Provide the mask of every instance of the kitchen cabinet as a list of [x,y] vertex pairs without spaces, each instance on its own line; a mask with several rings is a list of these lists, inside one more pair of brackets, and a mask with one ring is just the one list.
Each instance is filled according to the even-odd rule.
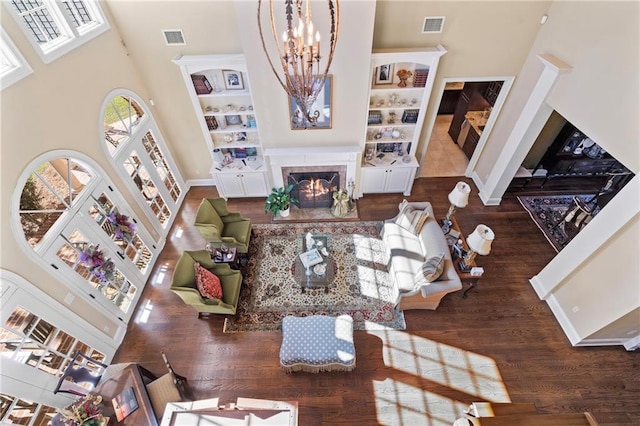
[[[424,121],[440,57],[446,53],[444,47],[438,46],[433,48],[415,49],[387,49],[375,50],[371,56],[369,87],[369,103],[367,120],[363,135],[364,143],[364,153],[361,164],[362,170],[361,192],[401,192],[410,194],[415,174],[419,164],[415,156],[419,144]],[[369,182],[365,176],[372,177],[376,182]],[[396,168],[400,169],[396,172],[392,171]]]
[[439,107],[437,115],[454,114],[458,101],[462,93],[462,87],[465,83],[447,83],[444,90]]
[[448,133],[451,137],[456,144],[460,133],[461,127],[465,119],[465,114],[467,113],[469,106],[469,98],[467,94],[463,91],[460,96],[454,112],[454,116],[452,120],[449,128]]
[[484,97],[491,106],[493,107],[503,85],[504,81],[491,81],[485,90]]
[[[206,144],[212,160],[211,172],[215,180],[219,183],[218,192],[223,197],[249,197],[266,195],[264,179],[265,169],[257,116],[254,110],[250,82],[244,55],[238,54],[225,55],[180,55],[172,61],[179,66]],[[246,179],[238,178],[237,182],[231,182],[232,176],[246,175]],[[247,181],[257,185],[255,190],[246,185]]]
[[267,195],[268,191],[266,176],[264,172],[254,172],[240,171],[235,173],[225,172],[216,174],[216,186],[220,194],[224,197],[262,197]]
[[480,136],[476,131],[473,126],[469,126],[468,134],[462,149],[467,158],[471,158],[477,146]]
[[415,177],[416,171],[416,167],[366,167],[362,169],[361,189],[363,193],[386,193],[403,192],[406,197],[410,195],[411,184]]
[[465,114],[470,111],[483,111],[493,106],[490,104],[484,96],[491,84],[491,82],[465,82],[463,89],[454,112],[454,116],[451,122],[448,133],[453,140],[457,142],[461,127],[465,119]]

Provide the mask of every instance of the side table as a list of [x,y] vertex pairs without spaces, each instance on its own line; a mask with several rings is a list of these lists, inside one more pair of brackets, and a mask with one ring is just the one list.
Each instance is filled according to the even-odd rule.
[[213,253],[211,257],[214,263],[224,263],[228,264],[231,269],[240,270],[240,257],[236,247],[229,247],[227,253],[221,253],[218,249],[214,249]]
[[[461,257],[457,256],[455,252],[452,251],[452,258],[456,271],[464,285],[465,283],[468,287],[464,290],[462,298],[467,298],[467,293],[473,289],[477,284],[481,276],[477,275],[472,275],[470,271],[466,271],[462,270],[460,265]],[[452,224],[450,228],[456,230],[460,234],[458,238],[462,241],[463,247],[465,251],[469,250],[466,240],[459,226],[454,216],[451,219]],[[474,259],[471,264],[471,267],[476,267],[477,265]]]

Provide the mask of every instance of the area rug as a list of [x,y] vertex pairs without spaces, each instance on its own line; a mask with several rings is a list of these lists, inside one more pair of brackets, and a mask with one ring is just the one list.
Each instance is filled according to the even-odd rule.
[[[573,206],[573,195],[557,195],[553,196],[546,195],[542,196],[519,196],[518,199],[523,206],[529,213],[536,224],[557,252],[559,252],[577,233],[574,227],[570,226],[566,226],[564,222],[556,226],[562,219],[567,210]],[[586,202],[592,199],[594,195],[580,195],[578,196]],[[599,209],[597,207],[594,211],[594,216],[598,213]]]
[[[224,333],[256,331],[281,331],[282,319],[288,315],[302,316],[317,315],[336,315],[349,314],[354,318],[354,329],[405,329],[406,325],[403,313],[393,307],[397,293],[387,269],[388,252],[379,234],[383,222],[323,222],[315,223],[253,224],[254,233],[249,245],[249,259],[243,270],[244,279],[236,316],[225,319]],[[328,249],[335,262],[334,270],[335,276],[328,293],[321,289],[307,289],[304,293],[294,277],[297,256],[302,252],[302,238],[307,232],[328,235]]]

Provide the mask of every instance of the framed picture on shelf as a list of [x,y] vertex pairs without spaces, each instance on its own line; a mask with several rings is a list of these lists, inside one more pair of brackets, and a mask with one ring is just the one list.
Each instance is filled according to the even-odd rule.
[[375,79],[375,85],[384,84],[391,84],[393,80],[394,64],[384,64],[376,67]]
[[223,77],[224,79],[225,89],[230,90],[244,90],[244,85],[241,71],[231,70],[222,70]]
[[310,126],[306,127],[303,119],[301,110],[298,106],[296,101],[293,97],[289,97],[291,130],[318,129],[330,129],[332,125],[331,120],[332,92],[332,75],[327,75],[323,87],[320,91],[318,96],[311,108],[311,113],[315,120]]
[[242,123],[241,116],[239,115],[229,115],[225,116],[226,125],[241,125]]

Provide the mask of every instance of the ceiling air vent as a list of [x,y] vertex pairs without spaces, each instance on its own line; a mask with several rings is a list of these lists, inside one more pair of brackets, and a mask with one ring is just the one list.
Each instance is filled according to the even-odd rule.
[[423,26],[422,33],[441,33],[445,19],[444,15],[439,17],[425,17]]
[[166,45],[186,45],[185,39],[182,30],[178,29],[173,29],[169,30],[162,30],[165,39]]

